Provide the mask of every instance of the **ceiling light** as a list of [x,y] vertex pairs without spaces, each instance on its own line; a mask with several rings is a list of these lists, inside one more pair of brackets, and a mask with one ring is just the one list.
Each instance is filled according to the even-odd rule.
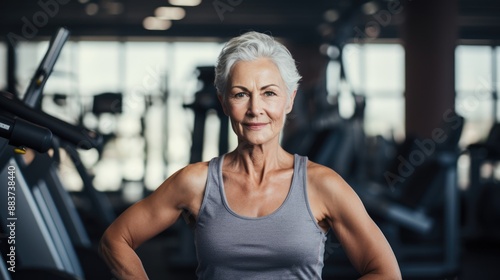
[[186,14],[184,9],[179,7],[160,7],[155,10],[155,16],[160,19],[169,20],[179,20],[185,17],[185,13]]
[[163,20],[155,17],[146,17],[143,21],[143,27],[148,30],[166,30],[170,28],[171,26],[171,21],[167,20]]
[[169,0],[169,2],[171,5],[180,6],[196,6],[200,4],[201,2],[201,0]]
[[323,16],[326,21],[332,23],[338,20],[340,15],[339,14],[337,11],[332,9],[333,10],[329,10],[325,11]]
[[96,14],[99,10],[99,6],[97,4],[93,3],[90,3],[85,6],[85,11],[87,14],[88,15],[92,16]]
[[118,2],[107,2],[104,4],[108,13],[112,15],[118,15],[123,13],[124,9],[124,7],[122,3]]
[[371,1],[366,3],[362,6],[362,10],[365,15],[371,15],[375,14],[378,10],[379,8],[377,4],[375,2]]

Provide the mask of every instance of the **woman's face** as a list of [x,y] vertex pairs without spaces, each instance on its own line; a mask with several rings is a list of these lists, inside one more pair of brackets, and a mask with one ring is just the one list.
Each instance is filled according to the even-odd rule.
[[279,135],[284,124],[286,114],[291,111],[295,94],[295,91],[292,96],[288,97],[285,84],[277,67],[271,60],[265,58],[261,58],[253,61],[240,61],[235,64],[230,72],[228,84],[228,91],[223,100],[221,100],[224,111],[230,118],[232,127],[238,138],[239,142],[244,141],[249,144],[256,145],[263,144],[273,140],[279,141]]

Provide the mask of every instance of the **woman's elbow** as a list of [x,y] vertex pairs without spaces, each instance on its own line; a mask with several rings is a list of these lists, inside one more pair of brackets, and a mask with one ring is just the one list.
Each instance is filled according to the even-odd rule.
[[108,235],[105,233],[101,238],[98,245],[98,252],[101,257],[105,259],[111,250],[111,243]]
[[387,277],[384,277],[384,279],[393,280],[402,280],[402,276],[399,269],[395,270],[394,270],[388,273],[387,272]]
[[397,263],[386,267],[385,271],[383,273],[383,277],[380,279],[389,280],[402,280],[402,276],[398,265]]
[[371,266],[371,270],[368,265],[365,271],[360,279],[367,280],[379,280],[377,279],[384,280],[401,280],[402,278],[401,272],[399,266],[395,258],[390,260],[386,259],[383,261],[375,263],[374,261]]

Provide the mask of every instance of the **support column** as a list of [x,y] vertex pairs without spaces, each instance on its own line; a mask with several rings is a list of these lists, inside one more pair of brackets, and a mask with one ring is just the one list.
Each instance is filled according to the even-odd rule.
[[438,1],[426,0],[413,1],[409,0],[406,6],[406,21],[404,27],[404,33],[406,80],[406,94],[405,116],[406,134],[426,138],[431,137],[432,130],[440,126],[443,121],[443,115],[448,110],[454,110],[455,94],[455,51],[458,35],[457,19],[458,9],[457,0],[442,0]]

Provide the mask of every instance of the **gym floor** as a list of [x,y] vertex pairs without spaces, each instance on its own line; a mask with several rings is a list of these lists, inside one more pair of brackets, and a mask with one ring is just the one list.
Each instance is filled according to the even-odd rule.
[[[166,234],[162,234],[142,245],[138,250],[138,254],[141,258],[151,280],[160,279],[185,280],[196,280],[195,271],[195,266],[173,266],[168,260],[170,256],[175,255],[175,251],[176,241],[174,236]],[[490,242],[480,241],[462,245],[461,251],[462,253],[460,268],[457,276],[453,278],[437,278],[440,280],[491,280],[500,278],[500,243],[495,244]],[[433,278],[421,279],[417,280],[429,280]],[[330,278],[323,278],[326,280]]]

